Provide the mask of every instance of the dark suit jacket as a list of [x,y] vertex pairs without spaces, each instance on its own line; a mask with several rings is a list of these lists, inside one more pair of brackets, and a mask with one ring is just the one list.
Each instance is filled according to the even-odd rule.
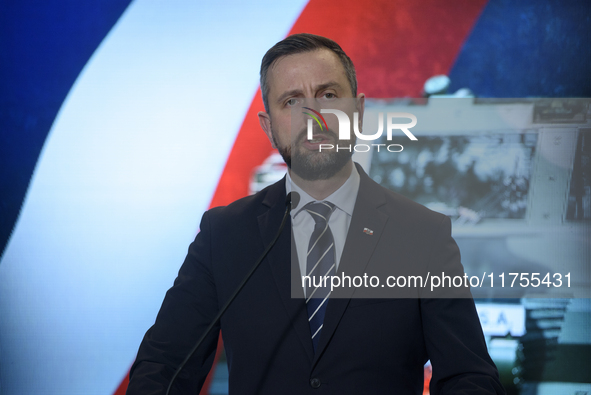
[[[495,367],[488,355],[473,301],[469,299],[430,299],[414,298],[380,299],[337,298],[329,300],[318,349],[314,354],[304,299],[291,298],[290,231],[284,230],[275,246],[222,318],[220,325],[228,359],[230,394],[339,394],[422,394],[423,364],[430,358],[433,368],[431,394],[485,394],[504,393]],[[199,233],[191,246],[173,287],[168,291],[154,326],[146,333],[131,371],[128,394],[163,394],[174,371],[277,232],[285,207],[285,181],[281,180],[257,194],[237,201],[227,207],[211,209],[204,214]],[[375,257],[391,257],[392,267],[404,262],[426,270],[462,273],[459,252],[451,236],[451,220],[376,184],[359,167],[361,184],[339,269],[359,274],[370,267]],[[204,381],[213,361],[219,331],[215,330],[176,380],[173,393],[196,394]],[[375,232],[370,236],[362,231],[367,227]]]

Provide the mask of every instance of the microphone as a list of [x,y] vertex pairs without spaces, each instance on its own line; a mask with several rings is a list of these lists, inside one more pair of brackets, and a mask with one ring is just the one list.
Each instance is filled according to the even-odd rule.
[[290,204],[291,203],[290,207],[290,211],[296,209],[300,201],[300,194],[297,192],[291,192],[287,195],[286,200],[286,204]]
[[300,200],[300,195],[296,192],[291,192],[286,196],[285,203],[285,211],[279,228],[274,238],[257,261],[226,303],[221,309],[217,315],[191,350],[187,356],[179,366],[171,379],[167,389],[165,395],[169,395],[171,389],[176,378],[206,338],[211,332],[213,328],[220,320],[222,316],[257,269],[268,254],[270,250],[276,243],[287,221],[287,218],[292,209],[296,208]]

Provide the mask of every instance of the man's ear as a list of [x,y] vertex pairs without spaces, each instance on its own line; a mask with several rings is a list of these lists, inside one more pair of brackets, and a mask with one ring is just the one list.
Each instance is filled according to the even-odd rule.
[[357,110],[359,114],[359,118],[358,119],[359,123],[358,127],[360,131],[363,130],[362,125],[365,107],[365,95],[364,93],[360,93],[356,96],[357,102]]
[[260,125],[263,130],[271,143],[272,147],[276,149],[276,148],[272,134],[271,126],[271,122],[269,114],[263,111],[259,111],[257,115],[258,115]]

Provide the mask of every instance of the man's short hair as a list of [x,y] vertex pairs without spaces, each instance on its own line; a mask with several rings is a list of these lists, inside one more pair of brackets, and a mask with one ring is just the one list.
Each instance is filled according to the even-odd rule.
[[289,36],[276,44],[266,52],[262,60],[260,72],[260,83],[265,110],[269,112],[268,98],[269,88],[267,78],[268,69],[280,58],[289,55],[313,51],[320,49],[326,49],[330,50],[338,56],[343,66],[351,88],[354,98],[357,94],[357,82],[355,69],[351,60],[339,45],[334,41],[328,38],[307,33],[302,33]]

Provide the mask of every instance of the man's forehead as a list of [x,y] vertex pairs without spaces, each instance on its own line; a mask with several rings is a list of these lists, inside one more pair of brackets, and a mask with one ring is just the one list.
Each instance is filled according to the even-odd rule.
[[309,87],[317,87],[326,85],[329,82],[336,82],[344,88],[348,86],[348,81],[345,70],[337,55],[333,52],[327,49],[319,49],[317,50],[284,56],[276,60],[269,69],[268,82],[270,89],[270,94],[274,96],[281,95],[283,91],[299,89]]

